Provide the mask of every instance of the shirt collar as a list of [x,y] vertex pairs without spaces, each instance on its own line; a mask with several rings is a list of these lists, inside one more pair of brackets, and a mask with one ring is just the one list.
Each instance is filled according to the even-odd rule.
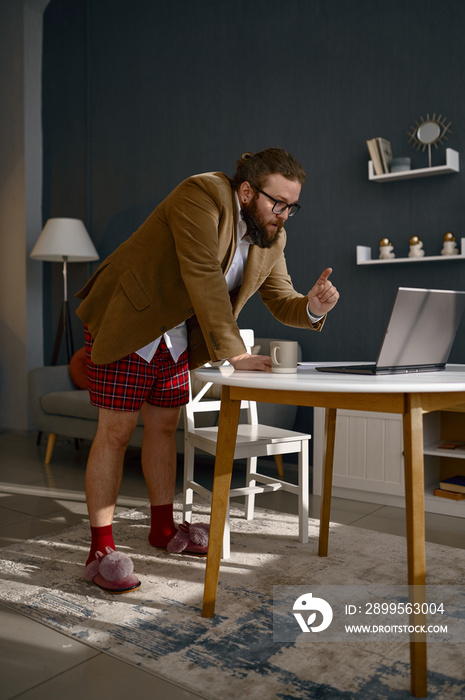
[[238,240],[238,244],[244,242],[252,245],[252,241],[247,234],[247,225],[243,219],[242,212],[239,201],[238,194],[236,190],[235,195],[236,206],[238,215],[237,218],[238,223],[237,228]]

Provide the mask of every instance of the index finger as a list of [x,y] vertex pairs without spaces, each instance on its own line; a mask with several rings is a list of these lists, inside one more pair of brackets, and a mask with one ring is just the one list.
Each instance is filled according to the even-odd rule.
[[329,277],[333,271],[332,268],[328,267],[322,272],[318,281],[319,282],[325,282]]

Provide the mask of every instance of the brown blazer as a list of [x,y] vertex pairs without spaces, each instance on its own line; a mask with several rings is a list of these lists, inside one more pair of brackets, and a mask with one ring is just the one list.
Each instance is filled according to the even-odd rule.
[[224,276],[231,264],[236,250],[236,208],[234,192],[227,176],[221,173],[207,173],[188,178],[172,191],[133,235],[106,258],[86,285],[76,296],[83,299],[76,313],[88,327],[94,339],[92,357],[95,364],[107,364],[134,352],[175,326],[188,319],[190,367],[194,368],[210,360],[215,361],[240,354],[245,351],[236,320],[246,301],[258,290],[264,303],[278,320],[290,326],[320,330],[325,320],[312,325],[306,313],[307,297],[295,292],[287,270],[284,254],[285,232],[271,249],[262,249],[254,245],[250,249],[242,284],[234,299],[230,299]]

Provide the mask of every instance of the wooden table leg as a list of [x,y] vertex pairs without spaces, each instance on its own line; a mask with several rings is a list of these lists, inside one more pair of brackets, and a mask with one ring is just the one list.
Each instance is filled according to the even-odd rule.
[[241,402],[230,398],[229,386],[224,386],[222,390],[221,405],[218,428],[218,436],[212,496],[209,542],[206,569],[202,617],[213,617],[214,613],[218,583],[223,537],[227,511],[237,433]]
[[327,556],[328,552],[329,530],[330,520],[331,498],[333,470],[335,439],[336,427],[337,409],[331,408],[326,408],[325,415],[325,450],[323,464],[323,477],[322,492],[320,510],[320,521],[319,548],[318,552],[319,556]]
[[[426,576],[425,553],[424,475],[423,442],[423,415],[420,396],[412,394],[406,396],[406,408],[403,417],[405,491],[407,540],[408,580],[411,603],[415,600],[421,601],[425,590]],[[427,655],[426,634],[418,633],[410,637],[411,687],[411,692],[414,697],[427,697]],[[426,617],[416,615],[411,617],[411,624],[417,625],[424,624]],[[410,589],[411,585],[419,588]]]

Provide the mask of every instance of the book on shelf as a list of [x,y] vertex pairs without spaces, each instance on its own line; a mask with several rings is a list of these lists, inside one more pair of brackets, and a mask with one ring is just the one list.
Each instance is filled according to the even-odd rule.
[[439,487],[444,490],[451,491],[457,493],[461,493],[465,494],[465,475],[457,475],[455,476],[441,480],[439,484]]
[[434,495],[437,496],[453,500],[460,500],[465,499],[465,493],[459,493],[440,488],[436,488],[434,491]]
[[374,172],[375,175],[380,175],[384,174],[383,166],[377,143],[376,144],[376,139],[371,139],[366,141],[371,160],[372,160]]
[[452,450],[454,450],[458,448],[465,448],[465,442],[461,441],[447,441],[442,443],[437,446],[437,449]]
[[379,137],[376,139],[383,167],[385,173],[388,173],[391,160],[392,160],[392,152],[391,143],[387,140],[383,138]]

